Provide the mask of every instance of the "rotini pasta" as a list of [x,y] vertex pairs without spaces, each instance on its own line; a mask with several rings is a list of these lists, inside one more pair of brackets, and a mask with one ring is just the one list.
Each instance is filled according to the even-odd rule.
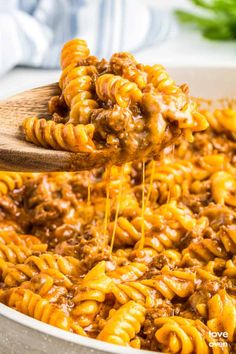
[[133,262],[129,264],[121,267],[115,268],[117,269],[108,273],[108,274],[112,279],[115,283],[125,282],[130,281],[134,281],[142,277],[144,274],[148,269],[146,265],[138,263]]
[[65,330],[74,332],[81,335],[85,335],[83,329],[73,322],[69,316],[57,307],[57,305],[49,303],[48,301],[42,298],[38,295],[29,290],[25,289],[14,289],[14,288],[4,293],[3,302],[23,313],[32,317],[39,320]]
[[132,83],[125,79],[121,77],[110,74],[106,74],[99,77],[96,82],[96,92],[98,96],[102,101],[106,101],[110,100],[114,103],[118,104],[124,108],[128,106],[131,103],[139,102],[142,98],[142,94],[136,84]]
[[118,284],[113,286],[112,291],[113,294],[116,300],[119,304],[125,304],[132,300],[145,306],[149,308],[153,307],[159,302],[155,299],[159,299],[154,290],[150,287],[146,285],[141,282],[133,281],[135,282],[130,282]]
[[206,117],[210,125],[215,131],[219,133],[224,132],[231,133],[231,134],[236,132],[236,112],[232,109],[228,108],[226,109],[219,109],[215,110],[212,114],[210,111],[204,111],[206,115]]
[[209,319],[207,323],[208,327],[213,331],[223,332],[227,332],[227,337],[228,341],[233,342],[236,337],[236,302],[234,298],[228,295],[225,290],[220,290],[217,294],[212,297],[208,302],[208,317]]
[[195,264],[195,265],[199,264],[203,265],[209,262],[214,260],[216,258],[220,258],[227,259],[228,255],[235,252],[235,240],[236,232],[235,228],[229,225],[228,227],[222,227],[218,233],[216,234],[215,238],[207,238],[195,240],[185,249],[182,252],[183,257],[182,260],[183,264],[191,265]]
[[36,252],[43,252],[47,250],[47,244],[43,244],[37,237],[30,235],[26,235],[18,234],[12,231],[6,231],[2,230],[4,231],[0,231],[0,244],[3,245],[13,244],[17,246],[23,246],[28,248]]
[[145,66],[145,72],[146,70],[148,76],[147,77],[148,83],[152,84],[154,88],[161,92],[163,92],[166,94],[175,94],[180,90],[179,88],[171,78],[163,66],[157,64],[153,66]]
[[114,313],[108,321],[100,333],[97,338],[101,340],[106,341],[110,343],[122,345],[124,346],[129,344],[130,342],[135,336],[139,331],[141,326],[144,321],[145,316],[145,308],[141,305],[132,301],[130,301]]
[[227,204],[235,206],[236,204],[236,195],[235,197],[236,189],[236,178],[234,178],[234,176],[229,173],[223,171],[215,173],[212,177],[212,193],[215,203],[223,204]]
[[62,49],[61,54],[61,65],[62,69],[66,68],[67,66],[71,64],[76,63],[81,59],[88,57],[90,52],[85,41],[81,39],[72,39],[66,43]]
[[[160,318],[155,321],[156,325],[159,327],[155,335],[157,340],[160,344],[160,349],[165,352],[172,353],[177,353],[202,354],[200,353],[208,354],[210,353],[210,349],[208,345],[208,339],[204,334],[204,330],[207,330],[200,321],[196,321],[185,319],[177,316],[175,317],[164,318],[162,319]],[[223,347],[222,352],[220,348],[217,352],[213,351],[213,353],[228,353],[228,350]],[[215,342],[214,337],[212,340],[213,344]]]
[[71,314],[76,318],[78,323],[83,327],[89,326],[93,321],[95,317],[99,310],[99,304],[105,301],[105,295],[109,293],[110,291],[112,281],[105,273],[105,261],[97,264],[94,268],[89,271],[83,279],[77,290],[75,295],[73,301],[76,305]]
[[59,150],[65,150],[75,152],[90,152],[94,150],[94,144],[92,140],[93,135],[94,131],[94,127],[92,124],[84,125],[79,124],[75,126],[71,124],[66,125],[53,122],[54,121],[47,121],[44,119],[38,119],[34,117],[24,120],[24,130],[28,141],[40,146],[47,148],[51,148]]
[[98,104],[94,98],[93,88],[94,84],[94,77],[98,74],[96,67],[92,66],[80,66],[78,67],[72,67],[70,71],[68,71],[68,67],[66,68],[67,72],[63,77],[61,85],[62,87],[62,93],[66,103],[70,109],[70,118],[68,123],[72,123],[75,125],[80,123],[85,124],[89,123],[91,114],[94,109],[98,108]]
[[160,273],[160,274],[152,278],[153,279],[142,280],[141,283],[150,287],[158,291],[160,295],[170,300],[171,300],[176,296],[183,298],[188,297],[194,292],[195,284],[195,275],[192,273],[188,273],[183,270],[179,270],[173,271],[168,269],[168,266],[164,266]]
[[35,252],[25,246],[21,246],[12,244],[5,245],[1,244],[0,247],[0,258],[11,263],[15,264],[20,263],[24,263],[25,260]]
[[177,200],[183,196],[188,196],[189,191],[188,190],[190,183],[193,178],[192,173],[194,167],[190,161],[176,161],[172,162],[167,161],[164,165],[155,164],[154,169],[150,162],[146,170],[146,180],[147,184],[151,182],[151,186],[150,195],[151,199],[155,199],[157,201],[161,204],[165,203],[171,200]]
[[236,259],[234,255],[233,259],[229,259],[226,263],[225,265],[225,269],[223,274],[229,278],[235,279],[236,281]]
[[62,73],[59,81],[60,95],[51,98],[48,105],[49,113],[52,117],[48,121],[34,117],[25,119],[23,126],[26,140],[43,147],[74,152],[91,152],[96,149],[105,155],[107,163],[119,164],[143,158],[147,156],[156,157],[165,147],[174,144],[182,134],[189,140],[193,139],[192,133],[206,129],[208,124],[206,118],[197,109],[197,104],[188,97],[187,85],[177,86],[166,71],[161,65],[148,66],[138,63],[131,53],[115,53],[108,62],[89,55],[89,50],[85,41],[80,39],[73,39],[65,44],[61,53],[61,63]]
[[[37,256],[30,256],[21,264],[17,264],[13,266],[12,264],[5,266],[2,276],[6,285],[10,286],[14,286],[18,285],[27,280],[30,279],[37,274],[43,271],[44,272],[50,270],[56,270],[63,274],[66,276],[79,276],[80,272],[80,262],[76,259],[72,257],[64,257],[47,253]],[[71,285],[71,282],[67,278],[63,277],[65,284]]]
[[[56,270],[50,270],[43,272],[36,275],[31,278],[30,281],[23,282],[21,285],[22,288],[28,289],[35,293],[40,295],[42,297],[47,300],[51,303],[60,303],[60,299],[63,299],[63,297],[68,295],[68,288],[72,287],[72,282],[70,287],[68,280],[63,274]],[[67,285],[64,284],[67,279]]]
[[22,187],[24,183],[23,176],[21,173],[9,172],[0,172],[0,193],[2,194],[6,194],[9,192],[15,190],[13,189],[18,189]]

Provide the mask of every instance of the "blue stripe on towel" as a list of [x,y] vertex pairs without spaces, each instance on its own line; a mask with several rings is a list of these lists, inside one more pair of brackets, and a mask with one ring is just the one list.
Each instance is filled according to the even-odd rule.
[[101,0],[101,2],[99,12],[98,29],[96,39],[97,37],[97,47],[96,54],[99,58],[101,56],[102,50],[102,43],[103,43],[102,39],[104,36],[105,27],[104,24],[105,12],[106,8],[105,4],[105,0]]
[[[172,34],[172,18],[169,14],[162,11],[157,8],[148,6],[145,1],[137,0],[15,0],[0,1],[0,33],[4,33],[0,39],[0,52],[2,56],[0,72],[3,73],[16,65],[25,65],[39,67],[58,67],[58,60],[63,43],[71,38],[83,36],[91,38],[92,53],[99,57],[111,55],[113,51],[140,51],[148,47],[157,45]],[[147,21],[141,22],[144,14]],[[17,51],[14,58],[10,54]],[[89,26],[85,19],[89,19]]]

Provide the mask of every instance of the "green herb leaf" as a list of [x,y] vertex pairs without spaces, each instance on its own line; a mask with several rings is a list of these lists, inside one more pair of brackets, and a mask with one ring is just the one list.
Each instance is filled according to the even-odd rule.
[[194,5],[201,9],[202,15],[180,10],[176,10],[176,15],[180,22],[184,23],[188,23],[197,26],[202,32],[204,36],[210,39],[219,40],[229,40],[236,39],[236,0],[191,0]]

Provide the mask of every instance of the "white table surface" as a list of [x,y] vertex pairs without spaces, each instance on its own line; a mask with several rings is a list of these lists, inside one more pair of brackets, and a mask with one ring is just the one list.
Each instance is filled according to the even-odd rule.
[[[204,67],[226,67],[236,69],[236,41],[223,42],[221,41],[210,41],[203,38],[199,31],[190,29],[185,27],[180,27],[176,35],[157,46],[137,54],[137,59],[142,62],[149,63],[160,63],[169,67],[193,67],[197,66]],[[60,74],[58,70],[43,70],[28,68],[16,68],[0,78],[0,99],[3,99],[16,93],[34,87],[57,81]],[[168,10],[178,7],[186,8],[191,7],[188,1],[184,0],[144,0]]]

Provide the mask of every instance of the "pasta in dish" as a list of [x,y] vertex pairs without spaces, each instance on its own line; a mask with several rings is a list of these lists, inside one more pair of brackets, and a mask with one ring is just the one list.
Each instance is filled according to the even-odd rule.
[[[34,173],[0,172],[0,302],[36,319],[73,333],[124,346],[172,354],[236,354],[236,111],[233,102],[221,102],[216,109],[203,100],[189,99],[187,85],[177,86],[161,65],[142,66],[128,53],[114,54],[109,62],[90,56],[86,43],[81,40],[72,40],[63,47],[61,58],[62,74],[60,80],[62,97],[53,97],[48,105],[53,120],[27,118],[24,124],[27,139],[36,144],[57,149],[85,152],[98,149],[98,140],[106,145],[122,146],[122,154],[129,152],[127,160],[134,160],[124,164],[103,166],[90,171],[74,172]],[[157,162],[152,148],[141,139],[145,152],[136,153],[140,148],[139,142],[132,150],[143,127],[139,109],[140,103],[147,114],[152,142],[157,145],[167,146]],[[180,130],[187,139],[175,139],[176,148],[172,148],[174,129]],[[160,136],[152,133],[158,109]],[[128,131],[133,123],[136,129]],[[136,138],[137,126],[141,128]]]
[[101,159],[101,152],[106,158],[106,163],[119,164],[147,157],[152,157],[158,159],[160,154],[166,146],[172,145],[183,136],[190,141],[193,132],[204,130],[208,125],[206,117],[198,111],[196,103],[189,97],[187,85],[178,86],[171,78],[165,69],[160,65],[149,66],[138,63],[131,53],[116,53],[108,61],[91,56],[86,42],[80,39],[73,39],[65,44],[61,53],[61,64],[62,72],[59,82],[62,95],[53,97],[49,100],[49,112],[52,118],[48,120],[43,118],[31,117],[26,118],[23,125],[26,140],[42,147],[79,153],[89,153],[96,161],[96,167],[104,166],[104,159]]
[[[118,166],[110,166],[83,172],[40,173],[34,174],[0,172],[0,301],[5,304],[29,316],[67,331],[116,344],[175,354],[189,353],[196,354],[232,354],[236,352],[236,173],[235,163],[236,139],[234,132],[236,114],[232,106],[213,109],[196,100],[196,104],[209,122],[209,128],[202,132],[195,132],[192,144],[182,139],[177,145],[175,150],[168,148],[160,161],[147,159]],[[133,69],[124,73],[142,87],[144,78],[141,71]],[[125,69],[120,62],[113,57],[112,64],[116,73],[123,73]],[[171,92],[167,84],[155,81],[163,90]],[[112,115],[120,114],[113,110]],[[162,70],[157,66],[154,71]]]

